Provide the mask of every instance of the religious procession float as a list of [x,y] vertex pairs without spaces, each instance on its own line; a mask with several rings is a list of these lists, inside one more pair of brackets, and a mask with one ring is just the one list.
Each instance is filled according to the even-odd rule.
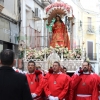
[[[60,65],[63,66],[67,68],[68,72],[73,72],[79,67],[80,67],[84,59],[84,51],[80,48],[74,48],[70,45],[73,44],[73,35],[71,30],[70,33],[70,37],[68,34],[67,23],[64,23],[62,20],[63,17],[67,17],[69,21],[70,25],[70,28],[72,28],[73,10],[71,6],[67,4],[60,1],[54,2],[56,3],[51,4],[45,8],[47,16],[44,19],[48,21],[48,27],[50,26],[52,29],[52,37],[50,41],[49,47],[47,49],[47,47],[41,50],[33,49],[31,48],[25,49],[24,46],[25,48],[24,43],[21,43],[21,45],[19,45],[20,50],[22,51],[21,53],[23,53],[23,50],[24,48],[25,50],[24,53],[25,55],[23,59],[24,63],[24,70],[27,70],[27,63],[29,60],[33,60],[35,61],[37,66],[41,66],[42,69],[48,70],[52,65],[54,61],[58,61],[62,64]],[[51,26],[52,23],[52,28]]]

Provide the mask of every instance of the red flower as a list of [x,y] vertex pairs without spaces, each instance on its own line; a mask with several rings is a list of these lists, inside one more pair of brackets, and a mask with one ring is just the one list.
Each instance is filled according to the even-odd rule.
[[83,74],[83,71],[80,66],[80,71],[79,69],[78,73]]
[[38,75],[42,74],[43,73],[39,70],[35,70],[35,74]]
[[51,74],[53,73],[53,69],[51,67],[49,70],[50,75]]
[[39,82],[39,77],[37,76],[43,73],[39,70],[37,68],[35,71],[36,76],[35,81],[38,82]]

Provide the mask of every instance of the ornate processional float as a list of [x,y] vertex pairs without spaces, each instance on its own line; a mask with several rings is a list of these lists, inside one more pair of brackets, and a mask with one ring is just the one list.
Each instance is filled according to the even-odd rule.
[[[24,64],[24,70],[27,70],[27,64],[29,60],[31,60],[35,61],[37,66],[41,66],[42,69],[47,70],[51,67],[54,61],[58,61],[62,64],[60,65],[63,66],[67,68],[68,72],[74,72],[77,68],[81,66],[85,56],[85,52],[82,49],[78,48],[73,49],[73,38],[72,27],[73,11],[71,6],[59,0],[60,1],[58,1],[54,3],[49,5],[45,8],[47,17],[43,19],[46,20],[48,20],[48,27],[54,18],[56,18],[53,24],[55,24],[52,27],[52,39],[50,41],[49,47],[41,50],[33,49],[29,48],[27,49],[25,48],[24,47],[23,44],[19,46],[20,49],[21,47],[22,53],[24,49],[25,49],[25,57],[23,58]],[[66,23],[62,23],[64,22],[60,19],[67,16],[67,17],[69,20],[71,30],[70,31],[70,36],[69,36],[68,37],[68,32]],[[58,22],[56,21],[59,20]],[[70,37],[70,39],[68,38]]]

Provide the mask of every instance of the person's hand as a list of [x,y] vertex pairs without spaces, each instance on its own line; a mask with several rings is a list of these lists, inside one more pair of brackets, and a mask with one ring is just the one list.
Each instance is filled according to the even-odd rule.
[[32,98],[35,98],[37,95],[38,94],[32,93],[31,92]]
[[78,75],[79,76],[80,75],[79,71],[80,69],[79,68],[75,71],[74,75]]
[[50,99],[48,100],[55,100],[55,97],[51,96],[47,97]]
[[56,99],[54,100],[59,100],[59,98],[57,97],[53,97]]

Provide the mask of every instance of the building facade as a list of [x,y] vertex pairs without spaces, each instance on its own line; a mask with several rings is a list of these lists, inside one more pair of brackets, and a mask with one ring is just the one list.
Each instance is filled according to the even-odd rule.
[[0,0],[0,51],[4,49],[11,49],[15,51],[17,54],[18,46],[18,41],[20,26],[20,22],[21,24],[20,19],[20,4],[19,0]]
[[29,47],[34,48],[41,49],[48,46],[48,37],[46,23],[45,19],[44,19],[46,15],[45,11],[45,7],[50,4],[54,2],[51,0],[21,0],[21,21],[22,19],[21,26],[21,33],[20,31],[21,35],[20,33],[21,40],[24,40],[26,44],[26,47],[29,48]]
[[96,22],[96,26],[97,40],[96,44],[97,52],[97,59],[99,66],[99,76],[100,74],[100,0],[96,0],[96,10],[98,14],[97,15]]
[[99,74],[99,62],[98,60],[100,56],[99,52],[99,48],[97,47],[100,47],[100,46],[97,46],[100,44],[99,39],[99,31],[96,30],[99,30],[99,26],[97,22],[99,22],[96,20],[99,20],[97,16],[98,14],[98,9],[96,8],[97,2],[99,0],[93,0],[93,2],[96,2],[92,5],[93,4],[89,5],[87,3],[87,7],[86,4],[85,5],[84,0],[66,0],[68,1],[62,0],[72,6],[73,10],[73,26],[71,30],[72,30],[73,37],[73,41],[71,45],[72,45],[74,50],[74,48],[78,48],[82,49],[82,53],[83,52],[85,57],[84,58],[84,59],[89,58],[89,60],[94,68],[96,73]]

